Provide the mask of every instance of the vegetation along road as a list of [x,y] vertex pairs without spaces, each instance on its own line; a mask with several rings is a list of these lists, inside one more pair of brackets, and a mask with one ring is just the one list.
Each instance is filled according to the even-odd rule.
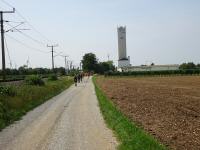
[[63,92],[32,111],[28,113],[21,120],[14,124],[6,128],[0,132],[0,149],[7,150],[13,150],[42,149],[50,149],[54,150],[58,149],[60,150],[64,149],[75,150],[83,149],[92,150],[97,150],[116,149],[117,142],[110,129],[107,128],[102,117],[99,109],[98,104],[93,85],[91,79],[86,79],[76,87],[73,86]]

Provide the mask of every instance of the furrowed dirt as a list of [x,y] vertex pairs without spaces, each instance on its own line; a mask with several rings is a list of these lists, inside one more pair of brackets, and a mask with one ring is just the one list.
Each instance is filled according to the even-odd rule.
[[184,150],[200,150],[200,76],[175,76],[173,77],[124,77],[120,78],[114,77],[113,78],[109,77],[108,78],[98,77],[97,80],[98,85],[100,86],[105,93],[123,113],[157,139],[162,143],[167,146],[171,149]]

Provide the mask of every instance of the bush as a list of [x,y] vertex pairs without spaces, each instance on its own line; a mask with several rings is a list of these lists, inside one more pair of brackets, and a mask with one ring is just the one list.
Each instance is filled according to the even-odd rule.
[[16,90],[11,86],[0,86],[0,96],[15,96],[16,94]]
[[25,78],[25,82],[29,85],[36,85],[41,86],[45,84],[41,77],[36,75],[33,75],[29,76]]
[[59,80],[58,79],[58,78],[56,74],[51,74],[50,76],[49,74],[48,80],[53,81]]

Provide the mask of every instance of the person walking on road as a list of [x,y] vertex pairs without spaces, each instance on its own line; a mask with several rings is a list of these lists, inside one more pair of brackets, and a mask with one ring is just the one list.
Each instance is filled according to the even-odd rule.
[[74,79],[75,86],[77,86],[77,74],[76,76],[75,74]]
[[80,76],[80,80],[82,83],[83,77],[83,73],[81,73]]
[[77,75],[78,83],[80,83],[80,78],[81,78],[80,74]]

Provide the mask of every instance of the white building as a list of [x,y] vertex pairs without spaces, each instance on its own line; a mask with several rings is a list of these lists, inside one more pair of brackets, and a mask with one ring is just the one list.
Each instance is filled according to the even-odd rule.
[[179,65],[175,65],[177,64],[173,65],[159,65],[145,66],[139,66],[125,67],[124,66],[123,71],[127,72],[130,71],[160,71],[175,70],[179,70]]
[[127,57],[126,48],[126,27],[121,27],[123,26],[119,27],[118,27],[117,31],[118,29],[118,57],[119,55],[118,62],[118,66],[119,68],[128,67],[130,66],[130,57]]
[[141,66],[131,66],[130,61],[130,57],[128,56],[127,58],[127,54],[126,49],[127,51],[126,44],[126,27],[123,27],[121,26],[117,28],[118,34],[118,57],[119,55],[118,62],[118,70],[121,71],[152,71],[156,71],[177,70],[179,69],[179,65],[161,65]]

